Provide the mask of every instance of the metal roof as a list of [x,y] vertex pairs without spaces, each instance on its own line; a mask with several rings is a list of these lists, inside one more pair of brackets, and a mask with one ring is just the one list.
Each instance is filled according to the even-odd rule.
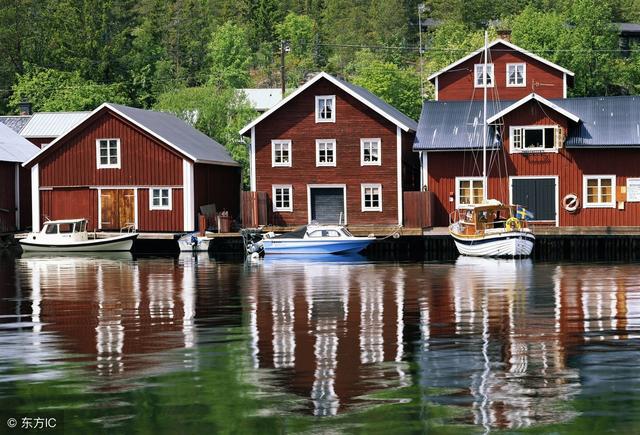
[[31,115],[20,115],[16,116],[0,116],[0,122],[8,126],[17,133],[20,133],[21,131],[29,121],[31,119]]
[[[553,104],[581,119],[576,123],[571,122],[566,143],[568,148],[585,147],[640,147],[640,96],[619,96],[615,97],[589,97],[548,100]],[[482,101],[425,101],[419,122],[414,143],[414,150],[455,150],[477,148],[482,146],[481,134],[482,130]],[[517,102],[513,101],[492,102],[488,104],[487,119]],[[495,144],[493,129],[490,125],[488,143]]]
[[28,160],[37,154],[40,150],[39,148],[23,137],[14,131],[8,126],[3,123],[0,123],[0,161],[22,163]]
[[266,112],[245,126],[240,131],[241,136],[247,134],[253,127],[261,122],[273,113],[282,107],[305,90],[321,79],[326,79],[364,104],[405,131],[415,131],[417,124],[414,120],[410,118],[392,106],[388,104],[367,90],[358,86],[336,78],[329,74],[321,72],[291,93]]
[[227,165],[238,165],[231,157],[226,148],[213,139],[198,130],[184,121],[169,113],[134,108],[118,104],[106,103],[104,104],[122,114],[163,141],[197,162],[226,164]]
[[39,112],[32,115],[31,119],[21,131],[21,136],[29,138],[56,138],[66,133],[73,127],[78,124],[89,116],[91,112]]
[[245,94],[248,101],[257,111],[262,112],[266,111],[277,104],[282,98],[282,92],[280,88],[242,88],[237,91],[242,92]]

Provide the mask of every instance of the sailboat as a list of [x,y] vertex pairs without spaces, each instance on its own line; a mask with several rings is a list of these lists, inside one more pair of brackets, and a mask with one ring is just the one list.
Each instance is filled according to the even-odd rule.
[[483,98],[483,166],[482,178],[483,182],[483,199],[482,203],[474,205],[467,209],[454,211],[450,216],[450,222],[449,231],[460,254],[472,256],[503,257],[521,257],[530,255],[534,246],[535,236],[527,226],[527,219],[532,216],[524,207],[513,205],[504,204],[497,200],[487,198],[487,76],[488,35],[485,31],[484,57]]

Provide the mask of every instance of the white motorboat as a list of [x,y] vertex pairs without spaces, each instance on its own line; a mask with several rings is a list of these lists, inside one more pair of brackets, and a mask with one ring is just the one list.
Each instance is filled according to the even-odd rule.
[[524,211],[516,206],[505,205],[495,200],[488,200],[486,203],[474,206],[467,210],[457,211],[452,214],[454,222],[450,225],[449,230],[459,252],[464,255],[475,256],[502,257],[521,257],[530,255],[534,245],[535,237],[527,225],[525,217],[526,211],[522,213],[522,220],[516,216],[519,211]]
[[353,236],[346,227],[339,225],[327,225],[311,224],[302,226],[291,232],[278,235],[269,232],[258,242],[247,247],[249,254],[263,249],[265,254],[354,254],[363,250],[376,239],[373,235],[362,237]]
[[185,252],[201,252],[208,251],[212,238],[205,236],[201,236],[197,233],[189,233],[184,235],[178,239],[178,243],[180,251]]
[[88,234],[87,229],[87,219],[69,219],[65,220],[46,221],[41,231],[37,233],[30,233],[19,242],[24,252],[52,252],[56,253],[69,252],[127,251],[131,250],[134,241],[139,235],[135,232],[129,232],[119,235],[97,237],[96,233]]

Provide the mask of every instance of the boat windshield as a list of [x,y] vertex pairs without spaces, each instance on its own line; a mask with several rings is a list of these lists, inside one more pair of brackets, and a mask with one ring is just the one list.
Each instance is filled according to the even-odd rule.
[[353,237],[353,236],[347,228],[342,228],[342,231],[344,235],[349,237]]
[[340,237],[340,234],[335,230],[316,230],[309,233],[308,236],[312,238],[325,237]]
[[58,232],[58,228],[57,224],[46,224],[45,229],[45,233],[48,234],[57,234]]
[[73,233],[74,231],[74,223],[60,223],[58,226],[58,230],[60,234]]

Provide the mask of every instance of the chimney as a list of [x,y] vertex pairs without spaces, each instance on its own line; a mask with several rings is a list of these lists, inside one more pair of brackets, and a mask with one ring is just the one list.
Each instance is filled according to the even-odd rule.
[[32,107],[31,103],[25,100],[22,100],[18,105],[19,110],[19,114],[22,116],[28,115],[32,115]]

